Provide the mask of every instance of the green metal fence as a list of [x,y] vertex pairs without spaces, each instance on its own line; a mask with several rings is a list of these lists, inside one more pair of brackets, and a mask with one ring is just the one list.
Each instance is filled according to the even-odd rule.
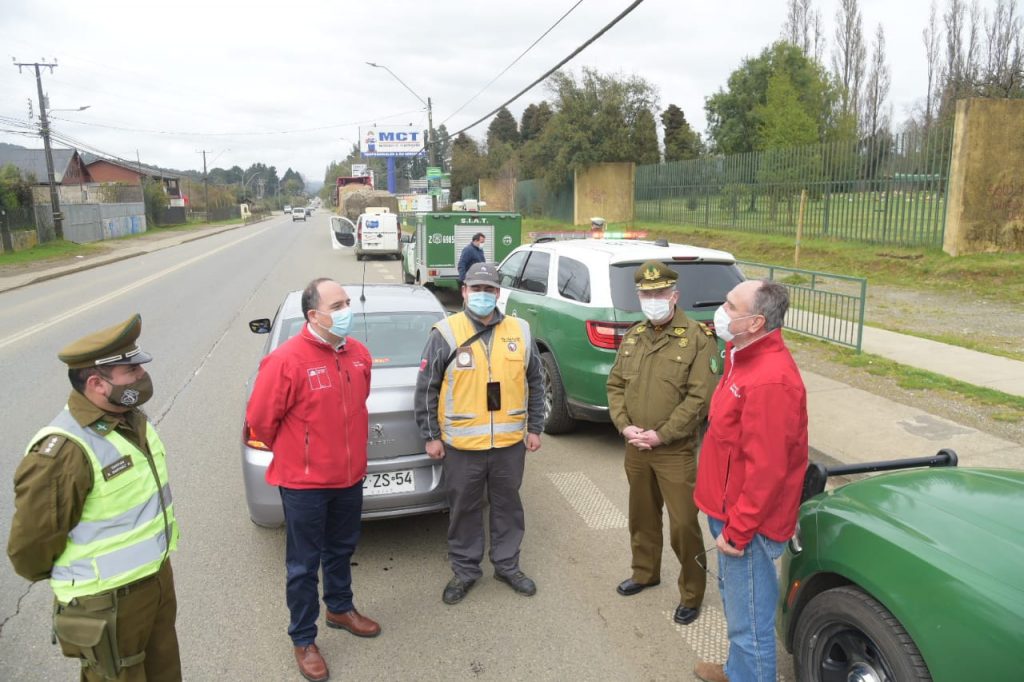
[[863,278],[743,261],[736,262],[748,279],[766,279],[776,281],[786,286],[790,295],[790,306],[783,325],[787,329],[861,351],[867,290],[867,280]]
[[831,143],[637,167],[635,193],[637,220],[671,222],[769,234],[792,235],[796,233],[801,191],[808,190],[803,229],[804,236],[909,246],[941,246],[945,222],[947,186],[952,146],[952,126],[925,133],[916,132],[845,143]]
[[546,186],[543,178],[516,182],[515,210],[525,217],[543,217],[569,223],[574,222],[574,184],[571,179],[561,187],[553,191]]

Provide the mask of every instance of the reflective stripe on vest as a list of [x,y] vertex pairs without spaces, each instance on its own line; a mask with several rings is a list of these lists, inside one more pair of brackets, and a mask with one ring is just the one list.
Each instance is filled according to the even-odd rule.
[[[85,454],[92,468],[93,486],[85,500],[79,522],[70,530],[65,548],[52,567],[50,583],[59,601],[66,603],[77,597],[95,594],[115,589],[155,573],[169,553],[176,548],[178,536],[166,466],[164,447],[151,423],[146,423],[146,436],[152,463],[147,458],[144,452],[113,429],[103,437],[91,429],[81,427],[66,408],[32,440],[33,444],[50,435],[59,434],[76,443]],[[132,464],[107,480],[102,473],[104,469],[127,457]]]
[[[439,398],[439,420],[443,441],[456,448],[466,450],[483,450],[514,445],[525,438],[528,388],[526,378],[532,343],[529,326],[517,317],[505,316],[492,330],[487,343],[478,338],[468,350],[472,355],[472,367],[460,367],[463,363],[459,356],[446,368]],[[462,343],[477,331],[466,313],[458,313],[434,325],[451,349],[459,349]],[[498,381],[501,386],[501,410],[487,411],[486,385],[488,381]]]

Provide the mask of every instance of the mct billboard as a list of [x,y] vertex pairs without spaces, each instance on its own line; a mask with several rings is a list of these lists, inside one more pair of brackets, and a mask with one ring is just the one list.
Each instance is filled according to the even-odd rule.
[[360,149],[363,157],[415,156],[424,152],[426,141],[424,135],[424,131],[412,126],[377,126],[369,128],[360,128]]

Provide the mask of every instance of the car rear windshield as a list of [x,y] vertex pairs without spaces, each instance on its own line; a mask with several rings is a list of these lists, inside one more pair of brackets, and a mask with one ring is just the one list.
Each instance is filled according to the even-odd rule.
[[[439,314],[428,312],[395,312],[383,313],[360,314],[353,317],[350,336],[364,343],[368,348],[373,358],[374,367],[399,367],[418,366],[428,334],[433,325],[443,317]],[[286,339],[300,332],[304,322],[303,318],[291,318],[285,322],[283,328]]]
[[[734,286],[743,280],[742,274],[734,264],[724,263],[664,261],[664,264],[676,271],[679,276],[677,283],[680,298],[678,304],[683,310],[712,311],[725,301],[725,297]],[[610,266],[610,277],[612,301],[615,308],[623,311],[636,312],[641,310],[636,290],[634,274],[640,263],[618,263]]]

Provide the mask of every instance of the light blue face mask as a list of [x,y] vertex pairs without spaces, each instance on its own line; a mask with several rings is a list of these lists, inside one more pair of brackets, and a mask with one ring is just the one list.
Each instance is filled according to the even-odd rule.
[[496,294],[489,292],[482,291],[478,292],[470,292],[468,296],[467,306],[471,312],[480,317],[486,317],[492,313],[496,306],[497,298]]
[[351,327],[352,319],[352,315],[351,308],[347,307],[346,308],[330,313],[332,324],[328,331],[332,334],[343,339],[348,335]]

